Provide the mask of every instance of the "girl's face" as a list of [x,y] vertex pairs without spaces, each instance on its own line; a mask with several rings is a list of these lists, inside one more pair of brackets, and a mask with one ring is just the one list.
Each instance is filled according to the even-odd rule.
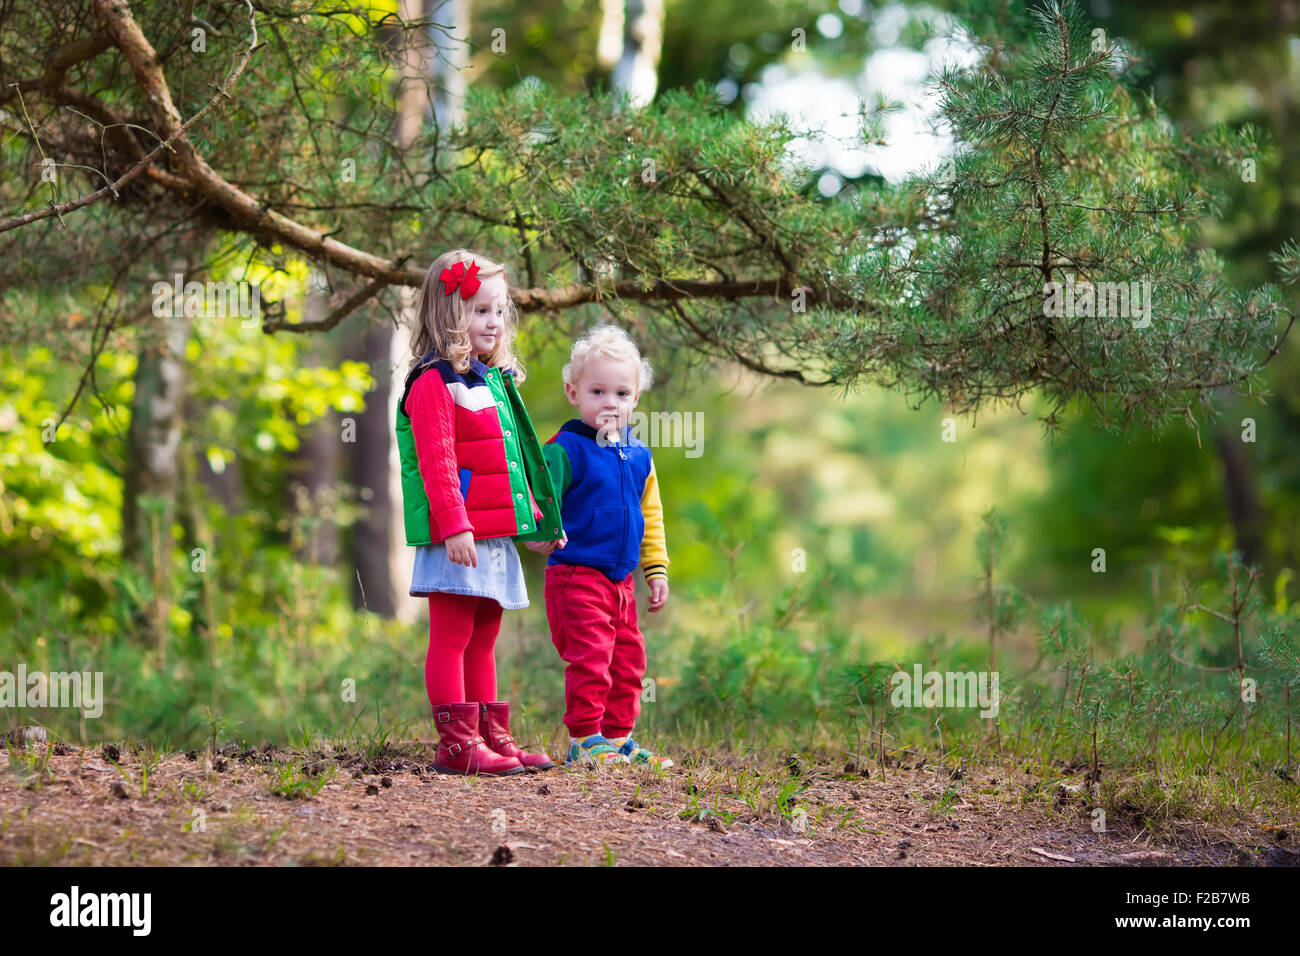
[[470,316],[468,331],[472,352],[475,357],[482,359],[490,354],[505,333],[505,310],[507,285],[503,274],[498,274],[481,281],[480,287],[466,303]]
[[616,360],[604,357],[590,359],[584,367],[580,381],[576,384],[566,383],[565,388],[569,401],[578,408],[584,423],[600,432],[616,435],[627,425],[630,414],[639,399],[639,367],[630,360]]

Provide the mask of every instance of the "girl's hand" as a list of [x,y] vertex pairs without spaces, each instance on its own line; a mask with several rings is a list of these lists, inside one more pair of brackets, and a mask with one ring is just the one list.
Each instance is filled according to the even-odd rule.
[[455,563],[470,567],[477,568],[477,555],[472,531],[464,531],[446,538],[445,543],[449,559]]
[[669,589],[667,581],[661,578],[657,578],[649,582],[650,595],[649,612],[656,612],[662,609],[666,603],[669,595]]
[[545,542],[525,542],[525,546],[532,551],[548,556],[554,552],[557,548],[563,548],[567,541],[567,533],[562,532],[562,538],[558,540],[554,540]]

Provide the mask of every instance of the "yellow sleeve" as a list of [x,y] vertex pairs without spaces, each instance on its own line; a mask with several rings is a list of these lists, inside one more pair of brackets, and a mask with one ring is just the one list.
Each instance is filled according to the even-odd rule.
[[667,581],[667,567],[669,560],[667,553],[661,504],[653,461],[641,498],[641,506],[645,528],[640,550],[641,566],[647,582],[657,578]]

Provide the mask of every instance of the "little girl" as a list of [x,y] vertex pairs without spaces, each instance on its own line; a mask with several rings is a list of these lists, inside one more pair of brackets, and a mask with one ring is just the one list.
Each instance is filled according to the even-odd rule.
[[406,542],[417,548],[410,594],[430,597],[430,638],[425,671],[426,687],[440,741],[433,767],[452,774],[506,775],[556,766],[544,753],[527,753],[514,744],[508,725],[508,702],[498,702],[494,648],[504,608],[518,609],[530,605],[514,539],[564,543],[560,511],[538,441],[515,384],[526,376],[513,351],[515,319],[503,265],[461,248],[437,257],[420,289],[412,338],[413,362],[397,412],[396,432],[400,455]]

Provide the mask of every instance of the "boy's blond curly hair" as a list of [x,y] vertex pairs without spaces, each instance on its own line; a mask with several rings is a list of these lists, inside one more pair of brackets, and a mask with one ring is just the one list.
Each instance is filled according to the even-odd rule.
[[[436,258],[427,272],[419,292],[416,305],[416,319],[411,332],[412,363],[418,363],[426,354],[435,353],[435,357],[447,360],[455,371],[462,374],[469,370],[472,347],[467,332],[471,319],[459,288],[449,296],[444,294],[444,286],[440,279],[442,271],[461,261],[467,268],[471,258],[479,268],[474,277],[481,281],[500,274],[509,282],[504,266],[482,254],[462,248],[449,251]],[[504,327],[485,364],[502,369],[514,369],[517,384],[522,384],[526,378],[523,363],[515,354],[513,349],[517,327],[517,314],[513,301],[507,293],[504,309]]]
[[565,383],[575,385],[580,381],[587,363],[592,359],[607,358],[619,361],[631,361],[639,368],[638,391],[648,390],[653,383],[654,375],[650,363],[642,357],[635,343],[623,328],[606,323],[596,326],[585,333],[572,345],[569,362],[562,368],[562,376]]

